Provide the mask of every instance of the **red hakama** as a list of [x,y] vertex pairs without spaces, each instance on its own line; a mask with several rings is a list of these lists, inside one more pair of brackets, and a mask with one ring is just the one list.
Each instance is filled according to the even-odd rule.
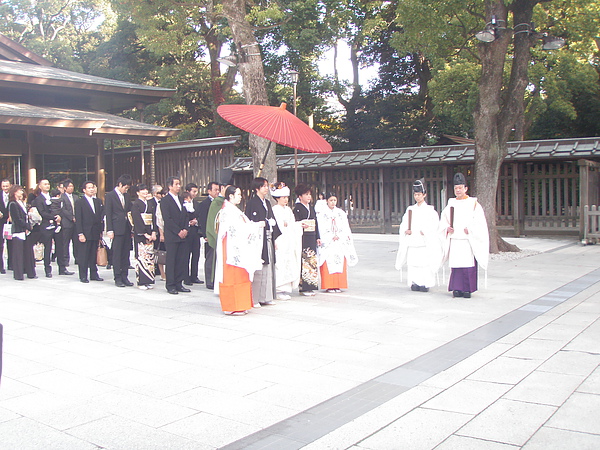
[[252,295],[252,283],[250,282],[248,273],[245,269],[235,266],[227,264],[227,236],[225,236],[222,242],[223,256],[223,282],[219,284],[219,293],[222,311],[227,312],[234,312],[250,310],[253,306]]
[[347,276],[347,263],[346,258],[344,258],[343,269],[342,273],[336,273],[330,274],[326,262],[323,263],[320,268],[321,280],[321,289],[348,289]]

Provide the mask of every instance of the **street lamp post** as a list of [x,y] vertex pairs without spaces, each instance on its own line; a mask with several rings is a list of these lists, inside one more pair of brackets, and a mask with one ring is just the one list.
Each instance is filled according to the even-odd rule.
[[[292,69],[289,73],[293,86],[293,110],[294,116],[297,116],[297,85],[299,78],[299,72]],[[295,184],[298,185],[298,166],[297,149],[294,149],[294,159],[295,163],[294,168],[294,174]]]

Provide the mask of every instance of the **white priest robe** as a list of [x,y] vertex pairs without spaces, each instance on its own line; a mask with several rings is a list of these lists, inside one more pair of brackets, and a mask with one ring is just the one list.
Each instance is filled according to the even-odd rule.
[[291,293],[294,288],[298,286],[300,276],[302,244],[302,239],[303,231],[301,222],[296,222],[295,217],[291,208],[287,206],[283,206],[276,204],[272,208],[278,226],[281,234],[275,241],[275,261],[277,292]]

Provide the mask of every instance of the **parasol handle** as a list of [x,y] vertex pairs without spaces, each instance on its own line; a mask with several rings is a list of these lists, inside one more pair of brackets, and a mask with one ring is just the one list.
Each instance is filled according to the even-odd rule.
[[261,174],[265,164],[266,159],[270,149],[272,142],[273,141],[269,141],[269,144],[265,153],[263,156],[261,163],[259,167],[259,170],[257,174],[257,177],[260,177]]
[[450,208],[450,227],[454,228],[454,208],[452,205]]
[[411,231],[412,219],[412,211],[410,208],[408,211],[408,226],[407,230],[410,231]]

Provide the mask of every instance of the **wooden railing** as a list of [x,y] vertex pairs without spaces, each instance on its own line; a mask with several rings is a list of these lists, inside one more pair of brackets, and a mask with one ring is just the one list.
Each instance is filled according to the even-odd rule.
[[597,243],[600,238],[600,209],[598,206],[594,205],[589,206],[585,204],[584,209],[584,229],[583,244],[593,244]]

